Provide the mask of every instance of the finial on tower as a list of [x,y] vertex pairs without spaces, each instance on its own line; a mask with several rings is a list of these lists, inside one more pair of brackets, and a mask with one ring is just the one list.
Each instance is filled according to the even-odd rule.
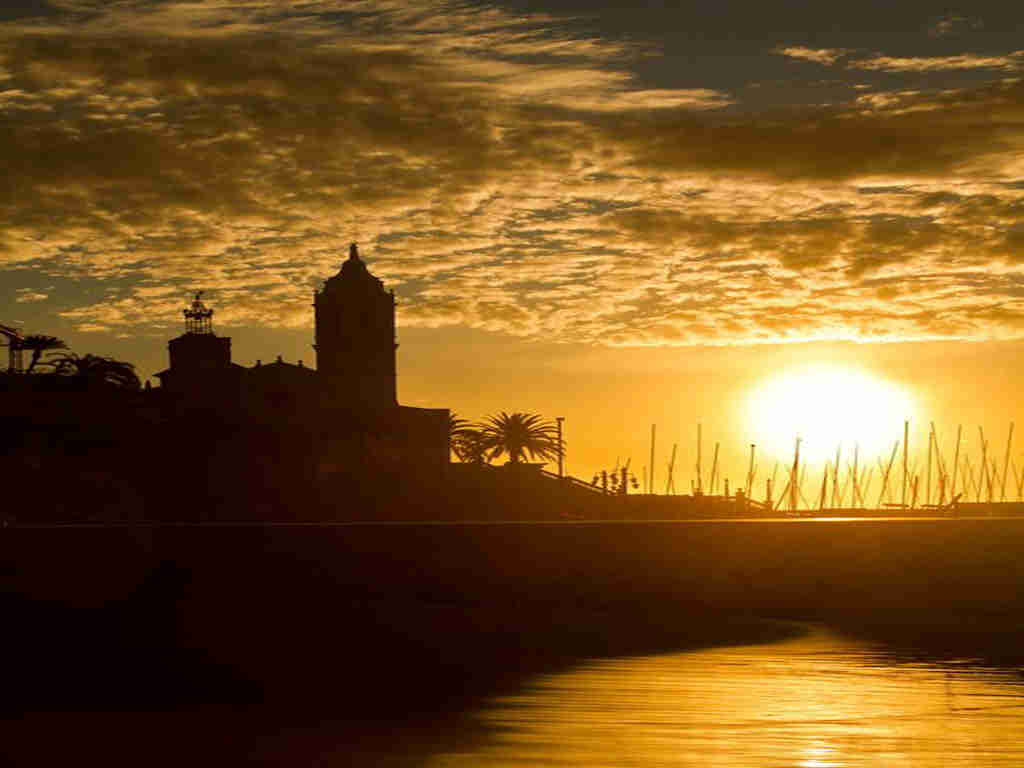
[[198,291],[190,307],[182,311],[185,317],[186,333],[209,334],[213,334],[212,323],[212,316],[214,311],[206,307],[201,300],[202,291]]
[[353,242],[350,246],[349,256],[349,260],[360,261],[357,244]]

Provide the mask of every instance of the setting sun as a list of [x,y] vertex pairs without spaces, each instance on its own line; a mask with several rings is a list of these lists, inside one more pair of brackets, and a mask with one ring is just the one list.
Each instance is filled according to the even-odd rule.
[[836,448],[841,442],[850,451],[856,443],[864,456],[872,456],[887,452],[902,432],[903,420],[914,418],[915,404],[910,394],[899,386],[861,370],[833,365],[819,365],[782,372],[768,379],[751,391],[746,400],[746,419],[751,439],[762,451],[780,459],[792,458],[795,438],[801,437],[801,460],[819,465],[835,455]]

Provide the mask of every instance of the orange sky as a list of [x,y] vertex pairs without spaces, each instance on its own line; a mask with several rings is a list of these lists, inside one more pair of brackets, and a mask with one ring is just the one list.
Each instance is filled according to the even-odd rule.
[[0,321],[68,339],[75,351],[121,356],[149,375],[163,367],[163,348],[191,291],[205,288],[219,331],[234,338],[238,362],[282,355],[311,362],[311,295],[319,281],[335,272],[351,240],[399,299],[401,397],[410,404],[449,406],[469,418],[506,408],[567,416],[572,469],[585,476],[626,456],[643,465],[650,422],[658,422],[662,449],[681,441],[680,465],[691,466],[696,422],[739,466],[756,425],[740,423],[745,394],[763,375],[825,359],[863,367],[914,392],[920,419],[934,418],[941,432],[982,423],[998,443],[1016,409],[1012,389],[1024,319],[1024,94],[1023,11],[1007,3],[975,2],[969,14],[944,10],[925,0],[810,6],[804,3],[659,4],[638,15],[622,4],[563,0],[503,0],[494,3],[373,0],[308,2],[12,0],[0,16]]
[[[1009,421],[1023,423],[1017,387],[1022,349],[1020,342],[884,344],[803,344],[749,347],[614,349],[497,340],[468,332],[458,346],[441,346],[430,332],[407,333],[400,357],[400,394],[405,402],[420,405],[443,402],[470,418],[509,407],[565,416],[570,471],[589,480],[594,471],[631,457],[637,473],[648,463],[650,424],[658,424],[656,485],[663,490],[672,443],[679,443],[677,490],[688,489],[696,459],[696,424],[703,423],[705,472],[709,473],[714,442],[720,441],[725,474],[736,489],[747,473],[749,443],[756,438],[758,426],[746,417],[745,398],[772,373],[803,369],[807,364],[833,364],[864,371],[906,389],[912,397],[911,457],[921,454],[922,472],[930,420],[934,420],[944,452],[952,454],[957,425],[964,424],[963,448],[976,464],[979,454],[977,426],[983,427],[1001,466]],[[828,446],[804,444],[805,458],[824,451],[831,456],[838,441],[845,441],[844,467],[854,448],[849,435],[835,434]],[[792,424],[780,441],[786,446],[780,477],[784,477],[801,413],[793,412]],[[758,452],[760,494],[777,457]],[[901,417],[886,426],[885,444],[903,438]],[[1024,435],[1017,434],[1014,456],[1018,469],[1024,468]],[[837,397],[834,406],[838,412],[857,406]]]

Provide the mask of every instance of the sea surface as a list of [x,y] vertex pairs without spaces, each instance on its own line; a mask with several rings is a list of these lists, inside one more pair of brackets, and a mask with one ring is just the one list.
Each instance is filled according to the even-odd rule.
[[1019,669],[993,670],[966,659],[924,663],[817,628],[799,638],[765,645],[721,648],[653,656],[592,661],[569,672],[533,679],[517,695],[491,700],[472,716],[482,727],[482,739],[434,756],[425,763],[432,768],[528,766],[701,766],[706,768],[788,766],[828,768],[843,766],[987,767],[1024,765],[1024,677]]

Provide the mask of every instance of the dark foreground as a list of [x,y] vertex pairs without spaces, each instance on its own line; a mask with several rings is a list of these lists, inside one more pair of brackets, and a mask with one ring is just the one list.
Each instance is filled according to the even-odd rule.
[[[386,765],[383,754],[404,765],[475,736],[459,715],[485,696],[512,690],[528,676],[564,668],[582,659],[772,640],[796,630],[761,618],[821,622],[922,654],[970,656],[1008,665],[1024,663],[1024,520],[884,521],[305,526],[8,528],[0,530],[5,718],[0,747],[18,765],[51,765],[88,755],[112,764],[291,764]],[[394,757],[396,739],[409,744],[402,759]]]

